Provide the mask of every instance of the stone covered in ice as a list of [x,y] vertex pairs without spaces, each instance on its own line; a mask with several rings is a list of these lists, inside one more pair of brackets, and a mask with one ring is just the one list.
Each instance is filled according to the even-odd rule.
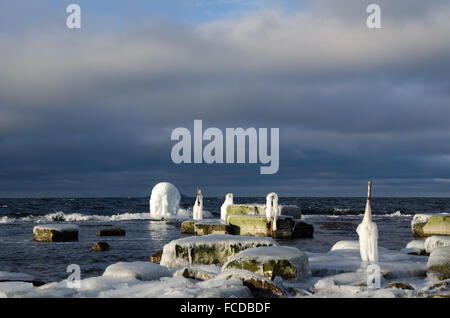
[[424,245],[425,249],[427,253],[431,253],[435,248],[450,246],[450,236],[431,236],[426,239]]
[[117,278],[133,278],[144,281],[157,280],[163,277],[171,276],[171,274],[168,269],[168,268],[155,263],[149,262],[135,261],[137,262],[121,262],[113,264],[107,267],[103,275],[104,277]]
[[170,183],[166,182],[161,182],[154,186],[152,190],[151,197],[149,202],[150,206],[150,217],[156,219],[169,218],[177,215],[178,213],[181,196],[178,190],[175,186]]
[[446,213],[439,214],[416,214],[413,219],[411,223],[412,232],[414,236],[419,237],[426,237],[436,235],[450,235],[450,214]]
[[427,267],[428,269],[427,274],[433,278],[444,279],[450,279],[450,246],[445,246],[447,247],[442,247],[434,249],[431,253],[427,263]]
[[279,244],[272,239],[267,237],[255,237],[212,234],[211,235],[187,237],[171,241],[164,246],[161,264],[170,268],[182,267],[192,264],[202,264],[207,265],[212,264],[220,266],[224,264],[229,257],[243,250],[250,248],[268,246],[276,246]]
[[227,262],[223,265],[222,270],[235,269],[240,269],[247,270],[272,279],[279,275],[283,280],[290,281],[305,280],[310,274],[309,262],[306,254],[294,247],[278,246],[274,246],[272,247],[264,247],[248,249],[241,252],[229,258]]

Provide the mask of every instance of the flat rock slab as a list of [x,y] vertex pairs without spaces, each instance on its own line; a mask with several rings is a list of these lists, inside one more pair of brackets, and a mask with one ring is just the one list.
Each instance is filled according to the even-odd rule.
[[433,236],[429,237],[425,240],[424,245],[426,253],[431,253],[434,249],[442,247],[450,246],[450,236]]
[[181,225],[181,233],[186,234],[195,234],[195,230],[194,225],[195,225],[195,221],[191,220],[186,220],[188,221],[184,221]]
[[231,235],[210,234],[212,235],[186,237],[172,241],[164,246],[161,260],[161,264],[170,268],[184,267],[192,264],[209,265],[213,264],[221,267],[227,260],[231,256],[249,248],[268,246],[278,246],[277,242],[270,238],[264,237],[235,236]]
[[232,204],[227,206],[226,215],[226,221],[232,215],[265,215],[265,205],[261,204]]
[[265,216],[253,215],[231,215],[228,220],[230,226],[230,230],[233,234],[237,235],[250,236],[268,236],[269,232],[269,225]]
[[125,229],[121,228],[103,228],[105,229],[101,229],[97,230],[96,235],[99,236],[125,236],[126,234],[126,233]]
[[40,242],[59,242],[78,241],[78,236],[79,228],[77,225],[67,224],[53,224],[49,225],[45,225],[35,226],[33,230],[33,240]]
[[229,232],[228,230],[229,226],[220,220],[204,220],[202,221],[197,221],[194,225],[194,229],[195,235],[201,236],[205,235],[214,234],[228,234]]
[[[226,220],[228,220],[228,217],[232,215],[265,215],[265,210],[266,206],[263,204],[251,203],[246,204],[232,204],[227,206],[226,215]],[[280,215],[291,216],[295,219],[301,219],[301,208],[295,205],[279,205],[280,209]]]
[[308,258],[306,254],[294,247],[276,246],[271,247],[264,247],[248,249],[241,252],[229,258],[227,262],[223,265],[222,270],[237,269],[247,270],[259,275],[272,279],[278,276],[282,278],[283,280],[292,282],[304,280],[310,276],[311,271],[310,271]]
[[137,262],[122,262],[116,263],[111,265],[106,268],[103,274],[104,277],[119,278],[133,278],[144,281],[158,280],[162,277],[167,277],[172,276],[168,268],[155,263],[149,262],[135,261]]
[[[231,215],[228,220],[230,227],[230,232],[235,235],[254,236],[270,236],[270,223],[268,223],[265,216],[257,215]],[[293,235],[293,229],[295,222],[292,216],[279,216],[277,219],[277,230],[273,234],[273,238],[291,238]]]
[[413,219],[411,223],[412,231],[414,236],[419,237],[427,237],[435,235],[446,236],[450,236],[450,214],[446,213],[440,214],[416,214]]

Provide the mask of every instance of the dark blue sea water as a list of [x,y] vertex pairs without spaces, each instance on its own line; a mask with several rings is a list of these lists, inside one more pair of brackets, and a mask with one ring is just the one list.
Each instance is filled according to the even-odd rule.
[[[83,278],[101,275],[108,265],[121,261],[144,261],[171,240],[181,237],[180,228],[181,220],[161,221],[150,221],[148,198],[32,198],[28,199],[0,199],[0,271],[22,272],[34,275],[35,279],[45,282],[57,281],[67,278],[66,267],[71,264],[80,264]],[[303,218],[314,225],[315,229],[314,239],[281,240],[281,244],[295,246],[305,251],[316,252],[325,252],[335,243],[340,240],[357,240],[356,227],[361,221],[365,205],[365,198],[280,198],[280,204],[295,204],[302,208]],[[391,249],[401,249],[412,239],[410,223],[414,214],[419,213],[450,212],[450,198],[373,198],[372,210],[379,229],[379,245]],[[64,243],[40,243],[32,241],[34,225],[53,223],[73,223],[80,226],[79,241]],[[96,230],[105,227],[121,227],[126,229],[127,233],[125,237],[104,237],[100,238],[95,235]],[[219,218],[219,213],[223,198],[204,198],[204,208],[214,217]],[[107,241],[111,247],[110,251],[99,253],[90,252],[89,248],[98,241]],[[182,197],[181,208],[190,214],[194,198]],[[235,198],[235,203],[265,203],[265,198]]]

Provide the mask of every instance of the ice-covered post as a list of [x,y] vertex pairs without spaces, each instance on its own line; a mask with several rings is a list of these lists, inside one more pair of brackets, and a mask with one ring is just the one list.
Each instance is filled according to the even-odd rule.
[[273,236],[273,232],[277,230],[276,222],[277,220],[277,216],[280,215],[280,209],[278,205],[278,197],[276,193],[272,192],[267,195],[266,200],[266,206],[265,210],[267,222],[270,222],[271,226],[270,232],[271,236]]
[[368,190],[366,206],[364,216],[362,223],[357,226],[357,232],[359,236],[360,250],[361,258],[363,262],[376,263],[378,262],[378,231],[376,223],[372,222],[371,205],[370,201],[371,197],[371,190],[372,184],[370,180],[368,183]]
[[203,218],[203,197],[200,189],[197,189],[197,196],[194,204],[193,211],[193,219],[196,220],[202,220]]
[[226,222],[226,217],[227,207],[232,204],[234,203],[233,200],[233,195],[232,193],[228,193],[225,198],[225,200],[221,207],[221,220]]

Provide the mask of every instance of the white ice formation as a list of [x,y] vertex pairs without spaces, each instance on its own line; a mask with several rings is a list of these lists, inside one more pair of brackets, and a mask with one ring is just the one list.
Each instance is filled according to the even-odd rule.
[[154,186],[152,190],[151,197],[149,202],[150,206],[150,217],[153,219],[158,219],[169,218],[177,215],[179,208],[180,201],[181,197],[179,191],[175,186],[170,183],[166,182],[161,182]]
[[378,232],[377,225],[372,220],[370,199],[371,195],[371,181],[369,181],[368,186],[368,193],[366,207],[364,217],[362,223],[358,225],[357,230],[356,230],[359,236],[360,250],[361,258],[363,262],[374,263],[378,263]]

